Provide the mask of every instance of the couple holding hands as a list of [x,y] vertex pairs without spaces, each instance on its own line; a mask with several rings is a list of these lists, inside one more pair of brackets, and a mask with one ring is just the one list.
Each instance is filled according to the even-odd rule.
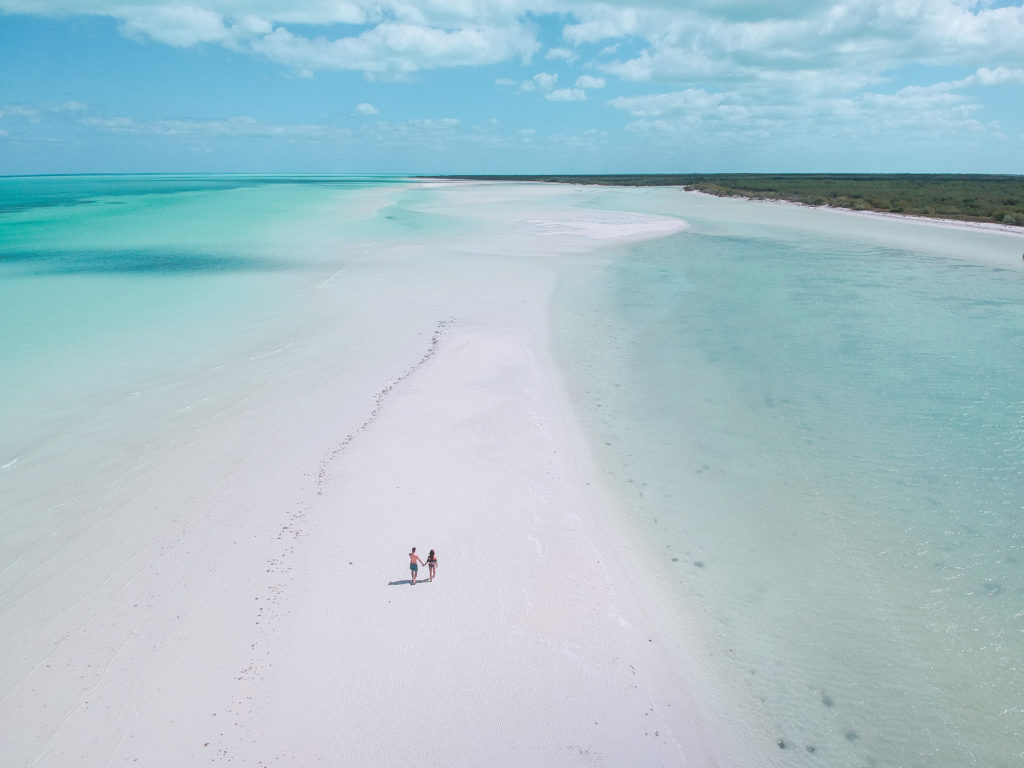
[[426,565],[429,569],[429,581],[432,581],[436,571],[437,561],[435,552],[432,548],[425,563],[416,553],[416,547],[412,547],[411,551],[409,554],[410,559],[411,581],[413,585],[416,583],[418,571],[418,565]]

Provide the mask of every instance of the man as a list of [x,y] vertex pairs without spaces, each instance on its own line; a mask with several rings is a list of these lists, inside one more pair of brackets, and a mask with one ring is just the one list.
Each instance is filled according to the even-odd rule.
[[412,547],[410,554],[409,552],[410,559],[411,583],[415,586],[418,570],[418,565],[423,565],[427,564],[423,562],[416,553],[416,547]]

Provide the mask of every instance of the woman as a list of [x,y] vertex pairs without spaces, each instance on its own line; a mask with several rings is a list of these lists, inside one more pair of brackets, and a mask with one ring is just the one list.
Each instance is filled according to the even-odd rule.
[[411,582],[414,586],[416,582],[419,564],[426,565],[419,557],[416,553],[416,547],[412,547],[410,554],[409,552],[410,560]]
[[437,564],[437,559],[435,554],[435,550],[431,549],[428,555],[427,562],[426,560],[429,570],[429,581],[433,582],[432,581],[435,575]]

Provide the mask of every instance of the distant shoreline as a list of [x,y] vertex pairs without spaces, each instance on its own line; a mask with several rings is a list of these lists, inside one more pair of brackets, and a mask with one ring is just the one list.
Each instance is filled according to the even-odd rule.
[[647,174],[547,175],[450,175],[429,177],[441,179],[519,181],[616,186],[674,186],[717,196],[790,203],[858,212],[904,216],[936,221],[991,226],[1008,231],[1024,231],[1024,175],[942,174]]
[[[894,219],[917,222],[936,226],[970,230],[979,230],[1003,233],[1024,238],[1024,226],[967,219],[961,219],[877,210],[854,209],[835,206],[820,206],[785,200],[762,198],[742,198],[732,196],[753,201],[829,210],[844,214],[882,219]],[[697,190],[692,190],[699,194],[708,194]]]

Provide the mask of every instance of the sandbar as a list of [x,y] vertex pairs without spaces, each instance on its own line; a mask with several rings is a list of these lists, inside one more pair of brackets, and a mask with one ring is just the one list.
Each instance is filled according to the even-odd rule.
[[[475,223],[456,238],[427,234],[413,242],[366,248],[344,271],[310,282],[311,303],[323,308],[321,322],[286,340],[268,340],[265,351],[209,370],[166,439],[139,441],[107,458],[96,444],[97,470],[64,495],[74,509],[8,564],[0,622],[4,637],[0,748],[8,765],[398,765],[412,763],[471,766],[503,761],[533,766],[602,765],[723,766],[720,728],[697,703],[684,660],[665,646],[644,594],[644,575],[630,571],[599,511],[607,506],[550,347],[548,312],[561,264],[575,258],[601,258],[603,248],[680,231],[686,223],[672,217],[582,209],[574,191],[533,186],[450,184],[424,204],[460,213]],[[410,584],[406,553],[438,550],[438,579]],[[43,490],[25,495],[45,507]]]

